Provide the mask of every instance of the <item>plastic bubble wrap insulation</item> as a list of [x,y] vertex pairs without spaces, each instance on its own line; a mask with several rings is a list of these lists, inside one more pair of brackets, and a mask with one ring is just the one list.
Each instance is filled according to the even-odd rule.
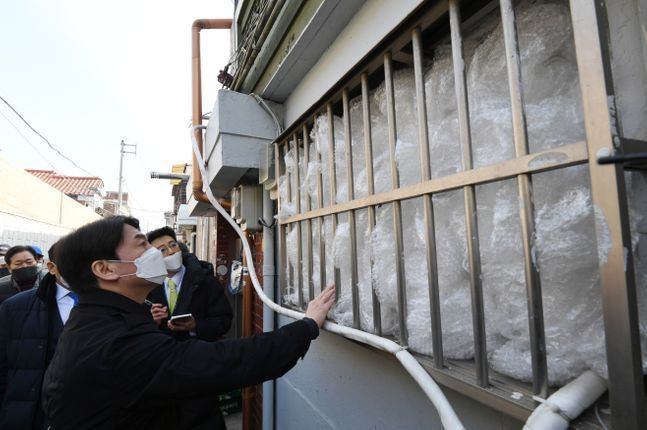
[[[606,377],[606,363],[598,262],[606,258],[611,239],[596,243],[595,222],[605,223],[604,216],[592,205],[588,167],[583,165],[532,175],[532,192],[535,214],[535,232],[532,256],[540,271],[550,384],[562,385],[589,368]],[[516,178],[476,186],[478,229],[489,366],[494,370],[524,381],[532,380],[527,298],[519,209],[520,202]],[[578,76],[567,1],[525,0],[516,5],[529,150],[535,152],[585,140]],[[486,166],[515,157],[502,29],[497,10],[465,34],[464,47],[474,168]],[[473,358],[473,335],[463,189],[433,194],[433,204],[444,355],[451,359]],[[395,244],[392,204],[376,207],[376,225],[370,229],[367,209],[355,211],[361,329],[373,333],[372,294],[373,288],[381,304],[382,334],[399,336]],[[298,158],[300,184],[294,184],[288,200],[286,174],[279,178],[282,217],[294,214],[296,200],[309,194],[316,209],[316,178],[322,174],[324,206],[348,201],[343,119],[334,115],[332,149],[328,116],[317,116],[310,135],[310,163],[303,167],[303,154],[290,149],[285,157],[286,169],[294,181]],[[432,179],[463,171],[450,44],[437,45],[424,73]],[[405,268],[408,348],[423,354],[432,354],[429,294],[422,198],[413,199],[401,203]],[[319,228],[324,230],[326,280],[334,280],[334,267],[340,268],[341,280],[339,299],[330,316],[341,324],[352,325],[350,230],[348,214],[339,214],[335,232],[331,215],[322,224],[312,219],[312,249],[305,250],[305,227],[302,231],[303,267],[311,251],[314,265],[311,281],[320,292]],[[397,132],[396,161],[401,187],[421,181],[415,88],[412,69],[400,69],[394,75]],[[375,194],[392,190],[385,88],[383,83],[369,93]],[[627,177],[643,350],[647,354],[647,257],[640,255],[636,228],[647,208],[645,175],[634,174]],[[361,98],[350,100],[354,198],[368,195]],[[287,233],[288,268],[293,275],[285,300],[295,304],[297,275],[296,227]],[[329,153],[334,150],[336,194],[331,202]],[[307,274],[303,271],[304,298],[308,298]]]

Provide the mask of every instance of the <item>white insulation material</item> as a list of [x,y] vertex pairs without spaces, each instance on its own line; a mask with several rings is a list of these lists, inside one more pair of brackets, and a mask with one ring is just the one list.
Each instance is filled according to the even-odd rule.
[[[532,255],[540,270],[550,384],[563,385],[589,368],[605,378],[606,364],[599,275],[599,259],[605,259],[611,245],[608,230],[603,244],[596,241],[595,222],[605,227],[604,213],[593,209],[587,165],[583,165],[533,175],[532,191],[536,226]],[[519,209],[520,202],[515,178],[476,187],[478,224],[489,365],[492,369],[524,381],[532,380],[525,277]],[[516,9],[530,152],[537,152],[585,140],[578,76],[567,2],[525,0]],[[464,36],[474,168],[514,158],[513,137],[502,30],[497,10]],[[473,358],[473,336],[463,190],[434,194],[433,202],[444,354],[447,358],[468,359]],[[376,207],[376,226],[369,232],[367,209],[356,211],[361,330],[373,332],[372,293],[373,287],[381,304],[383,334],[398,336],[396,261],[392,205]],[[293,186],[289,200],[285,174],[279,180],[282,218],[295,213],[297,194],[304,211],[306,194],[310,196],[313,208],[317,208],[317,175],[323,175],[323,206],[348,201],[343,119],[333,116],[336,194],[332,203],[330,189],[330,129],[326,115],[317,116],[310,137],[310,164],[303,167],[303,147],[298,155],[300,184],[294,184],[297,157],[292,148],[284,159]],[[463,171],[450,44],[438,45],[424,72],[432,179]],[[422,199],[402,201],[409,349],[431,355],[431,331]],[[401,187],[421,181],[413,70],[401,69],[394,74],[397,134],[396,155]],[[332,232],[332,217],[325,217],[324,228],[326,280],[334,280],[334,267],[341,269],[340,297],[330,316],[343,325],[352,325],[350,234],[347,214],[339,214],[336,231]],[[376,194],[391,190],[391,182],[385,89],[383,83],[370,93],[373,162]],[[361,99],[350,101],[351,132],[355,198],[367,196],[367,175],[364,156]],[[637,247],[639,235],[634,230],[645,210],[645,199],[630,198],[641,323],[643,351],[647,353],[647,271]],[[316,292],[320,291],[319,220],[312,220],[312,249],[305,249],[307,229],[302,229],[303,268],[312,251],[314,266],[312,281]],[[287,302],[297,303],[296,228],[290,229],[286,242],[289,270]],[[630,197],[647,191],[645,177],[627,177]],[[308,299],[307,274],[303,269],[304,298]]]

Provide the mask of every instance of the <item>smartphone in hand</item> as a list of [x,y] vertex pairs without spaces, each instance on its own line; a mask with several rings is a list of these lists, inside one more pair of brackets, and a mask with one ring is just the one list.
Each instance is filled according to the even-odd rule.
[[186,322],[192,319],[192,314],[190,313],[186,314],[184,314],[171,316],[170,320],[172,323],[175,322]]

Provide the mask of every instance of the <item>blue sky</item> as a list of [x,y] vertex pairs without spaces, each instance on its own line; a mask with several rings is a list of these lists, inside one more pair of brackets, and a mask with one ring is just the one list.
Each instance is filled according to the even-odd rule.
[[[111,1],[71,0],[4,0],[0,4],[0,94],[8,101],[40,132],[64,153],[85,169],[103,178],[107,189],[117,189],[120,140],[137,144],[137,156],[127,155],[124,166],[125,188],[132,196],[133,214],[141,219],[143,229],[151,229],[163,224],[163,212],[171,208],[170,187],[167,181],[149,179],[150,170],[169,171],[172,164],[190,162],[188,125],[190,121],[190,27],[193,20],[199,18],[231,18],[234,4],[231,0],[115,0]],[[0,154],[15,165],[26,168],[54,169],[63,174],[86,175],[53,152],[16,117],[4,104],[0,103]],[[228,31],[203,32],[203,111],[210,111],[215,92],[220,86],[216,80],[217,73],[228,61],[230,44]],[[30,141],[31,147],[19,133]]]

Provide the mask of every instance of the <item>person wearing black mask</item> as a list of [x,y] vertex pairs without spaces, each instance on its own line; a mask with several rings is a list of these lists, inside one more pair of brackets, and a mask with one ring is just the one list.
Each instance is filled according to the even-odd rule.
[[37,264],[36,252],[29,246],[22,246],[18,245],[9,249],[5,255],[5,259],[10,275],[6,276],[0,280],[0,303],[19,292],[28,290],[37,285],[40,280],[40,275]]
[[11,246],[7,244],[0,244],[0,278],[4,277],[10,274],[6,264],[5,259],[6,252],[11,248]]

